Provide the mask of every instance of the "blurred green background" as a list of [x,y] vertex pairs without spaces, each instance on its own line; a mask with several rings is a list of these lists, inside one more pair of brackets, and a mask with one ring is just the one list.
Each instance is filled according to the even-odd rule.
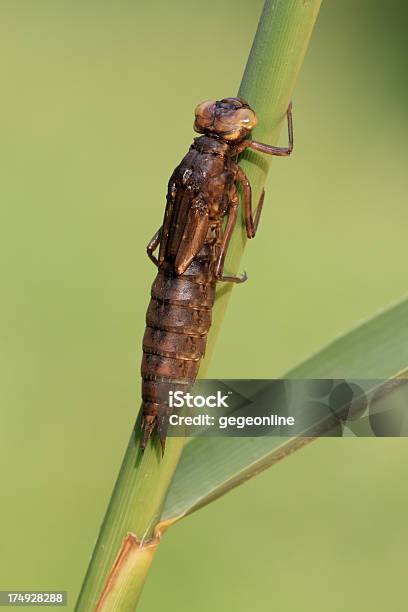
[[[0,125],[1,219],[1,492],[0,589],[67,589],[72,610],[138,408],[140,347],[153,267],[145,255],[145,245],[161,222],[168,176],[191,142],[194,105],[203,99],[236,94],[262,5],[262,0],[175,0],[168,2],[35,0],[2,0],[0,7],[0,66],[2,85]],[[406,2],[394,0],[325,0],[294,98],[296,153],[291,160],[275,160],[267,185],[267,197],[261,231],[244,254],[250,282],[235,289],[209,375],[215,377],[269,377],[278,376],[335,336],[406,294],[407,287],[407,141]],[[406,609],[407,583],[408,440],[328,439],[319,441],[171,529],[163,541],[141,599],[142,612],[230,610],[324,611]]]

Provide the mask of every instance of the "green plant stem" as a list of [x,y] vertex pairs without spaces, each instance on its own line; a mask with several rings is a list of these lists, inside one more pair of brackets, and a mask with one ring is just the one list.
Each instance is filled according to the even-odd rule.
[[[303,62],[304,58],[322,0],[266,0],[241,83],[238,95],[246,99],[255,110],[259,121],[258,125],[251,135],[255,140],[276,145],[283,127],[286,131],[286,112],[293,93],[298,74]],[[251,183],[253,207],[258,203],[273,158],[247,149],[240,159],[240,164]],[[227,284],[217,289],[217,299],[214,309],[213,323],[209,335],[205,359],[200,369],[200,377],[204,377],[207,370],[233,287]],[[240,263],[247,240],[243,217],[241,217],[230,243],[225,269],[229,272],[237,273],[240,268]],[[294,110],[295,138],[296,138],[296,103]]]
[[[164,501],[183,448],[183,438],[169,438],[163,460],[157,444],[150,444],[143,454],[139,452],[139,440],[138,433],[132,435],[112,496],[76,607],[77,612],[91,612],[99,601],[97,609],[107,611],[130,612],[134,610],[158,541],[154,537],[154,529],[159,520]],[[264,142],[276,143],[281,129],[286,122],[285,115],[322,0],[266,0],[239,92],[256,110],[260,122],[253,137]],[[245,153],[241,163],[252,185],[254,202],[259,198],[271,161],[256,153]],[[206,370],[231,292],[231,287],[226,285],[218,291],[212,326],[208,340],[206,357],[200,370],[201,378]],[[227,265],[229,271],[236,272],[246,243],[242,222],[232,238]],[[127,534],[134,534],[131,540],[126,540]]]

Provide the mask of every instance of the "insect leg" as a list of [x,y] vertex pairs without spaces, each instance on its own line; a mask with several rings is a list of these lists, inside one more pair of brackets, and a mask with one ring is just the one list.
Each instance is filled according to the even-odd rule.
[[245,172],[238,166],[237,168],[236,181],[241,185],[243,193],[243,200],[244,216],[246,227],[247,238],[253,238],[256,234],[263,206],[265,191],[262,191],[255,213],[255,218],[253,218],[252,203],[252,196],[251,187]]
[[158,262],[157,258],[153,254],[160,242],[161,237],[162,227],[160,227],[149,242],[147,246],[147,254],[148,256],[155,265],[158,266]]
[[253,221],[253,233],[252,237],[254,237],[256,234],[258,227],[259,221],[263,207],[264,200],[265,194],[265,190],[263,189],[260,197],[258,203],[255,213],[255,218]]
[[215,276],[218,281],[240,283],[247,281],[247,276],[245,272],[241,275],[236,276],[232,275],[223,275],[223,270],[225,258],[230,240],[236,223],[238,206],[238,202],[233,202],[230,206],[227,224],[224,232],[220,250],[215,266]]
[[255,230],[252,215],[252,195],[251,186],[245,173],[239,166],[237,169],[236,180],[242,187],[243,200],[244,216],[245,220],[247,237],[249,238],[253,238],[255,234]]
[[288,136],[289,142],[287,147],[277,147],[252,140],[253,141],[248,141],[248,147],[257,151],[267,154],[277,156],[287,156],[291,154],[293,150],[293,131],[292,108],[292,103],[290,103],[287,110],[288,130]]
[[248,277],[245,271],[244,273],[236,276],[234,275],[222,275],[216,279],[220,282],[230,282],[239,284],[245,282],[248,278]]

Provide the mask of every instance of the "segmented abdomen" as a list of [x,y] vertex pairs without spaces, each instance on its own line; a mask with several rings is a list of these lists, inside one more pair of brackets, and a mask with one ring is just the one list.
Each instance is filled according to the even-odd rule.
[[143,418],[142,422],[143,436],[141,445],[144,449],[153,430],[157,429],[163,451],[167,432],[168,417],[171,411],[168,405],[169,391],[185,390],[192,385],[197,375],[200,361],[204,353],[208,331],[211,324],[211,315],[215,294],[215,282],[212,278],[210,270],[210,257],[197,258],[182,275],[176,276],[171,265],[165,265],[159,271],[153,284],[146,320],[147,325],[143,341],[142,382]]

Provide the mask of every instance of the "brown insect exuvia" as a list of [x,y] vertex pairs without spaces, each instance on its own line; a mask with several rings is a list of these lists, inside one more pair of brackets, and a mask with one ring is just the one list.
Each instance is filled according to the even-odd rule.
[[[214,300],[216,283],[220,281],[240,283],[246,281],[246,276],[224,276],[223,267],[230,239],[236,222],[239,200],[236,184],[242,185],[242,202],[247,235],[251,239],[256,233],[264,199],[263,192],[254,215],[251,200],[251,187],[244,172],[237,163],[239,154],[248,148],[271,155],[289,156],[293,148],[293,137],[291,104],[287,111],[289,143],[287,147],[276,147],[251,140],[248,136],[257,123],[256,115],[247,102],[239,98],[226,98],[219,101],[206,101],[196,106],[194,129],[203,135],[195,139],[188,152],[169,179],[166,207],[163,224],[147,245],[147,254],[159,270],[152,287],[151,298],[147,313],[147,325],[143,340],[142,383],[142,434],[141,448],[144,449],[152,433],[156,429],[164,452],[169,412],[169,391],[186,390],[195,381],[211,323],[211,313]],[[157,259],[154,254],[158,246],[159,252]]]

